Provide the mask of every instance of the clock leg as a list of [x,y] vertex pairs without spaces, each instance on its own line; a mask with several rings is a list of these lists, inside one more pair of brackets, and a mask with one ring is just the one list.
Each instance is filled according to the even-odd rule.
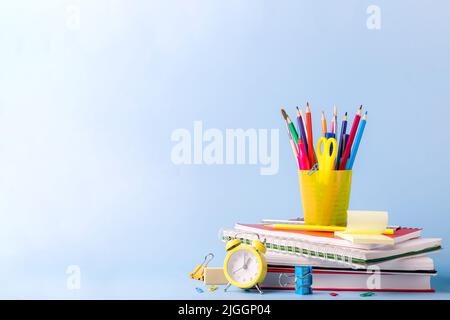
[[224,289],[224,292],[227,292],[228,289],[231,285],[231,283],[228,283]]
[[255,286],[255,287],[261,295],[262,293],[263,295],[263,293],[261,289],[257,283]]

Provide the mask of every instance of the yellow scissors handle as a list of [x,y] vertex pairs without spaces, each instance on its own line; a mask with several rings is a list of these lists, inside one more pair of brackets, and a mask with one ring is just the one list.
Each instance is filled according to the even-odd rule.
[[[336,139],[332,138],[326,139],[325,137],[321,137],[317,144],[317,156],[319,164],[319,170],[332,170],[333,168],[337,153],[337,143]],[[332,148],[331,156],[330,153],[330,148]]]

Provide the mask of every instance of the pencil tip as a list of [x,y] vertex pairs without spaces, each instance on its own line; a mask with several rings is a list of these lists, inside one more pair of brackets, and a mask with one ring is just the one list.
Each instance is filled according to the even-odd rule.
[[281,112],[284,119],[286,120],[287,118],[287,114],[283,108],[281,108]]
[[360,105],[359,110],[362,110],[363,106],[364,105]]
[[347,114],[349,113],[345,112],[345,116],[347,116]]

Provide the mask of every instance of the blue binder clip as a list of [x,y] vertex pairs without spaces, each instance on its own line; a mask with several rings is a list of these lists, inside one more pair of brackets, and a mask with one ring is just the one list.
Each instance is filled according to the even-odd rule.
[[312,267],[310,266],[296,266],[295,269],[295,293],[297,294],[304,295],[308,295],[313,293],[311,288],[312,282]]

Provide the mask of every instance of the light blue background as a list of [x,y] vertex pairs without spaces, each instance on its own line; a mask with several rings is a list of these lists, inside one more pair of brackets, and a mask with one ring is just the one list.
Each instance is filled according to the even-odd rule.
[[[293,116],[295,106],[311,102],[314,123],[318,133],[320,109],[331,112],[333,104],[353,114],[360,103],[369,110],[367,127],[355,165],[351,205],[353,209],[389,210],[391,223],[424,228],[424,236],[442,237],[445,245],[450,235],[449,169],[450,157],[447,125],[450,118],[450,26],[448,1],[208,1],[1,1],[0,5],[0,298],[260,298],[256,295],[238,291],[197,294],[194,289],[199,284],[187,279],[187,273],[210,251],[217,255],[212,265],[220,265],[225,252],[217,237],[219,229],[239,222],[254,222],[264,218],[283,218],[299,216],[301,212],[295,167],[279,110],[283,104]],[[277,175],[261,176],[257,165],[174,165],[171,160],[171,133],[180,127],[192,130],[194,120],[201,120],[206,128],[280,128],[280,169]],[[433,255],[439,274],[433,282],[437,294],[377,294],[376,298],[450,298],[450,252],[445,250]],[[70,264],[81,267],[81,290],[66,289],[66,269]],[[381,30],[368,30],[366,8],[373,3],[381,8]],[[79,30],[70,25],[73,7],[80,10]],[[263,298],[299,298],[289,293],[272,293]],[[339,298],[357,298],[358,293],[342,293]],[[330,297],[318,293],[311,298]]]

